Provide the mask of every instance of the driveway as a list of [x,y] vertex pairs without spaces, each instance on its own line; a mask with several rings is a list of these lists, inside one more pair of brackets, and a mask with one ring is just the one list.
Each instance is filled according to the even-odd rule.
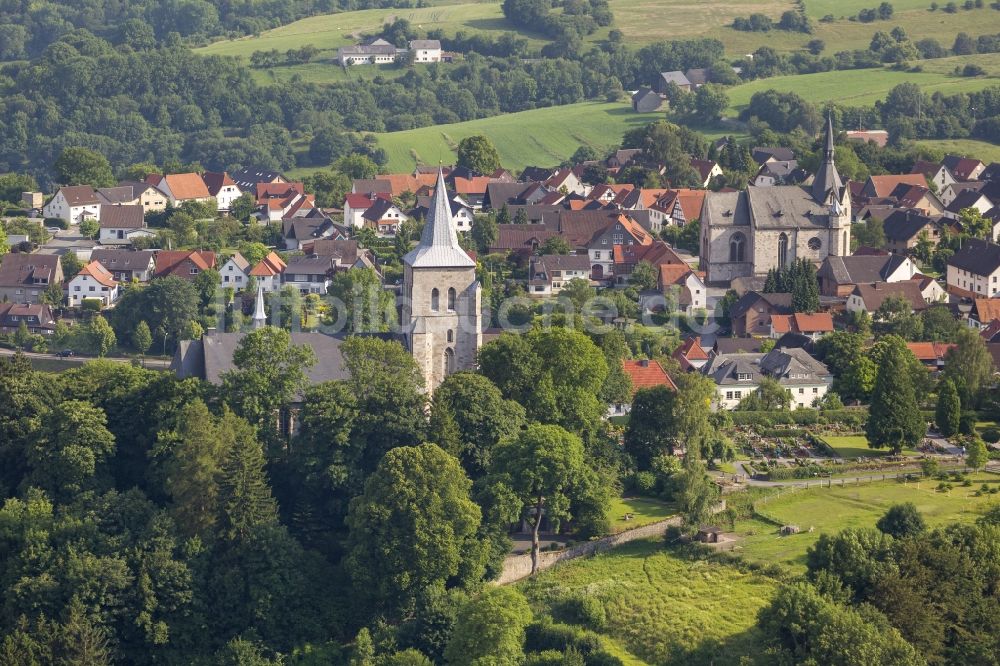
[[64,255],[71,250],[86,255],[97,245],[92,239],[86,238],[80,235],[78,229],[73,229],[67,230],[60,230],[45,244],[39,247],[38,254],[49,254]]

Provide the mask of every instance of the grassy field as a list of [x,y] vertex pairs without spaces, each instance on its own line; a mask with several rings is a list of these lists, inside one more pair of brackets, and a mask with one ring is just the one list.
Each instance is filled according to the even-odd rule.
[[[585,102],[566,106],[545,108],[446,125],[433,126],[398,132],[376,134],[379,145],[387,151],[389,158],[387,169],[391,172],[412,170],[416,163],[433,164],[452,161],[459,142],[462,138],[481,134],[490,137],[498,149],[502,163],[506,168],[518,170],[528,165],[553,165],[568,159],[580,145],[589,145],[603,150],[620,144],[622,136],[628,130],[664,116],[660,113],[636,114],[624,103]],[[293,176],[316,170],[307,168],[291,171]]]
[[[616,498],[612,500],[610,514],[612,529],[614,533],[660,521],[676,514],[676,507],[655,499],[634,497],[635,498]],[[625,521],[625,514],[631,514],[631,520]]]
[[743,537],[737,551],[750,560],[787,565],[798,572],[804,569],[806,550],[824,533],[832,534],[849,527],[872,527],[891,505],[903,502],[913,502],[931,527],[952,522],[972,522],[989,506],[999,503],[998,495],[973,496],[984,482],[993,487],[1000,486],[1000,476],[985,473],[973,476],[973,487],[963,487],[957,484],[948,493],[936,490],[939,482],[930,480],[904,483],[890,481],[792,492],[772,499],[757,507],[763,514],[781,523],[798,525],[804,532],[789,536],[779,536],[776,525],[760,520],[738,521],[735,532]]
[[1000,145],[974,140],[957,139],[959,140],[920,140],[919,144],[941,150],[946,153],[967,156],[973,156],[986,162],[1000,162]]
[[756,612],[768,602],[777,587],[777,581],[762,575],[743,573],[730,566],[703,561],[688,561],[665,551],[659,541],[639,541],[598,556],[565,564],[521,584],[522,588],[536,606],[542,609],[565,595],[579,593],[598,598],[604,603],[608,617],[607,628],[602,632],[612,641],[645,663],[661,665],[738,664],[742,655],[751,654],[760,648],[754,627]]
[[[844,105],[871,105],[877,100],[883,99],[892,88],[902,83],[915,83],[928,93],[940,92],[946,94],[979,90],[987,87],[1000,85],[1000,60],[995,53],[987,56],[974,56],[921,61],[924,72],[902,72],[889,69],[844,70],[811,74],[782,76],[758,80],[729,88],[730,112],[735,114],[745,108],[754,92],[771,89],[787,92],[794,92],[811,102],[820,103],[831,101]],[[960,77],[951,73],[955,66],[960,63],[976,62],[985,68],[989,75],[977,77]]]

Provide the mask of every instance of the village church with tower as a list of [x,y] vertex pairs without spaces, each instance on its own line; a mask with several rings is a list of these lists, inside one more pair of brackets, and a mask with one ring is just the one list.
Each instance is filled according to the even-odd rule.
[[850,234],[851,206],[850,195],[836,168],[834,160],[834,137],[832,120],[828,118],[824,147],[824,157],[810,186],[748,186],[745,191],[710,193],[706,198],[701,221],[701,256],[708,283],[727,283],[736,278],[766,275],[772,268],[783,269],[798,259],[805,258],[818,264],[828,256],[850,255]]
[[460,246],[448,199],[443,173],[439,170],[436,186],[419,244],[403,258],[404,270],[401,316],[405,344],[421,369],[428,392],[433,392],[450,373],[476,368],[476,356],[482,340],[481,287],[476,276],[476,263]]

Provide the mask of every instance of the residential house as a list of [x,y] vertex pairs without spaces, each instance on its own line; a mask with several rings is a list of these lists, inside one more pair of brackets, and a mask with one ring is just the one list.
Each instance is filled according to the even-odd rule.
[[550,192],[560,192],[564,194],[576,194],[582,197],[587,195],[590,189],[588,185],[582,181],[574,170],[570,168],[562,168],[557,170],[544,183]]
[[409,48],[412,54],[412,62],[417,63],[428,63],[441,62],[442,58],[442,47],[439,40],[423,39],[425,40],[411,40],[409,43]]
[[46,304],[21,304],[6,302],[0,302],[0,333],[11,334],[16,333],[23,322],[29,333],[48,336],[54,333],[56,325],[50,306]]
[[937,280],[929,276],[917,273],[910,280],[916,283],[925,302],[929,304],[947,302],[947,293]]
[[401,225],[409,219],[407,215],[394,204],[391,200],[383,198],[377,198],[373,204],[362,215],[363,226],[375,231],[379,237],[392,237],[397,234]]
[[828,256],[821,265],[817,273],[821,295],[842,298],[849,296],[854,290],[854,286],[861,283],[885,282],[889,283],[910,280],[917,271],[916,266],[913,261],[904,255],[874,255]]
[[890,197],[895,200],[897,207],[905,209],[914,209],[927,215],[939,215],[943,213],[945,206],[935,193],[927,187],[902,183],[891,192]]
[[942,166],[947,168],[950,173],[956,181],[970,181],[977,180],[986,167],[984,163],[977,159],[953,155],[946,155],[942,162]]
[[749,291],[736,302],[730,309],[730,319],[733,334],[740,337],[751,336],[769,336],[771,332],[771,316],[777,314],[793,315],[792,298],[791,293],[763,293],[755,291]]
[[528,296],[551,296],[558,295],[566,284],[573,279],[582,279],[588,282],[591,269],[590,260],[587,255],[574,255],[546,255],[531,257],[529,265],[528,280]]
[[117,186],[105,188],[99,188],[95,191],[102,206],[135,205],[139,204],[133,187],[128,185],[117,185]]
[[30,210],[41,210],[44,206],[44,193],[36,191],[29,192],[22,192],[21,194],[20,203],[21,207]]
[[919,160],[912,165],[911,174],[921,174],[925,180],[925,184],[933,183],[939,193],[956,181],[950,171],[941,163],[930,162],[925,160]]
[[760,337],[716,337],[715,341],[712,347],[711,353],[715,355],[721,355],[741,353],[765,353],[762,348],[765,339]]
[[751,152],[752,159],[759,165],[769,162],[787,162],[795,160],[794,152],[790,148],[784,147],[754,147]]
[[658,288],[660,292],[667,301],[667,308],[682,312],[689,316],[693,315],[698,312],[707,310],[707,288],[704,282],[703,275],[693,270],[687,265],[683,263],[668,263],[656,266],[658,275]]
[[925,310],[928,305],[916,281],[907,280],[905,281],[889,283],[885,282],[863,283],[856,284],[853,291],[846,301],[846,309],[850,312],[866,312],[871,315],[875,314],[888,298],[902,298],[910,304],[911,311],[918,312]]
[[102,205],[98,240],[103,245],[130,245],[136,237],[155,237],[155,233],[147,229],[146,226],[143,207],[137,203],[133,205]]
[[[610,172],[615,173],[621,169],[642,162],[644,157],[642,149],[631,148],[629,149],[619,149],[612,153],[605,161],[605,166]],[[662,92],[658,88],[656,92]]]
[[256,205],[258,209],[257,216],[264,222],[277,222],[287,218],[305,215],[315,207],[315,195],[305,193],[303,183],[299,182],[284,183],[256,183]]
[[904,174],[902,175],[876,175],[870,176],[865,182],[860,191],[861,196],[867,198],[886,198],[890,197],[893,191],[902,184],[914,186],[926,187],[926,180],[922,174]]
[[52,284],[62,284],[64,277],[60,257],[56,255],[50,255],[19,253],[9,253],[0,257],[0,302],[11,302],[17,304],[38,304],[46,289]]
[[370,250],[359,246],[357,240],[337,239],[318,239],[307,244],[303,248],[307,256],[315,256],[328,257],[332,260],[334,271],[344,271],[354,268],[369,268],[380,274],[380,269],[377,264],[374,253]]
[[690,68],[683,73],[685,77],[691,84],[693,89],[695,89],[710,82],[710,71],[706,68]]
[[[596,280],[604,280],[617,277],[625,282],[633,267],[640,261],[639,255],[644,254],[638,247],[643,246],[652,246],[653,237],[635,221],[627,215],[619,214],[616,219],[609,220],[604,226],[596,231],[586,243],[586,247],[591,263],[592,278]],[[588,220],[583,220],[582,228],[586,229]]]
[[269,293],[279,291],[282,285],[282,276],[286,269],[286,264],[278,254],[272,251],[256,265],[251,268],[249,275],[256,280],[258,287]]
[[540,224],[499,224],[496,239],[489,249],[489,253],[511,253],[523,260],[539,251],[542,245],[550,238],[559,235],[557,231]]
[[693,90],[693,86],[691,82],[682,71],[671,71],[669,72],[662,72],[657,79],[654,85],[654,90],[661,94],[666,94],[671,84],[676,85],[681,91],[689,92]]
[[177,208],[184,203],[189,202],[211,203],[217,205],[208,189],[205,182],[198,173],[181,173],[179,174],[170,174],[162,176],[154,174],[147,177],[146,182],[156,187],[166,195],[170,205]]
[[98,262],[108,270],[116,281],[120,283],[126,283],[134,281],[147,282],[151,279],[155,270],[155,252],[147,250],[139,251],[135,250],[108,248],[95,248],[91,254],[90,260]]
[[210,195],[216,199],[219,212],[228,213],[234,201],[242,195],[240,188],[227,172],[205,172],[202,177]]
[[958,345],[938,342],[907,342],[906,346],[920,362],[932,372],[937,372],[944,368],[946,355],[949,350],[956,347]]
[[665,100],[657,93],[649,88],[641,87],[637,92],[632,95],[631,100],[633,110],[638,113],[649,113],[659,110]]
[[[983,216],[991,211],[995,206],[993,200],[983,192],[971,189],[966,189],[959,193],[947,206],[943,211],[943,215],[948,218],[954,220],[958,220],[961,215],[961,211],[972,208]],[[993,233],[991,237],[996,240],[998,230],[994,228]]]
[[257,192],[257,183],[263,183],[268,184],[287,183],[288,181],[280,172],[256,167],[247,167],[231,173],[231,178],[243,193],[249,193],[256,198]]
[[361,229],[364,225],[363,214],[372,206],[379,195],[372,195],[365,193],[350,193],[346,195],[343,207],[343,217],[345,225],[357,229]]
[[921,237],[925,238],[935,248],[941,240],[942,228],[936,217],[930,217],[912,209],[907,210],[896,210],[883,220],[883,227],[886,240],[886,248],[895,253],[906,254],[916,246]]
[[[632,388],[631,393],[632,399],[639,390],[663,386],[673,391],[677,391],[677,387],[658,361],[645,359],[639,360],[623,360],[624,373],[630,378]],[[631,410],[631,400],[627,403],[618,403],[611,405],[608,412],[609,416],[622,416],[628,414]]]
[[789,333],[804,335],[814,341],[826,334],[834,331],[834,325],[832,315],[827,312],[818,312],[813,314],[801,313],[794,313],[790,315],[777,314],[771,315],[771,337],[777,339]]
[[216,258],[215,252],[198,250],[182,251],[161,250],[156,254],[154,274],[154,278],[161,278],[171,276],[187,280],[193,280],[203,271],[215,268]]
[[1000,321],[1000,298],[976,298],[973,302],[973,306],[969,316],[969,324],[974,327],[981,329],[996,321]]
[[99,261],[92,261],[81,269],[79,273],[69,280],[67,287],[67,302],[70,307],[81,306],[86,299],[98,299],[103,307],[107,307],[117,300],[119,293],[119,284],[110,272]]
[[946,283],[948,292],[957,296],[975,298],[995,297],[1000,291],[1000,245],[977,239],[967,239],[954,255],[948,259],[946,273]]
[[802,183],[808,178],[809,174],[798,166],[797,160],[769,160],[761,164],[751,184],[760,187],[765,187],[779,185],[797,185]]
[[[144,213],[165,211],[169,203],[169,199],[166,194],[156,187],[146,182],[140,181],[122,181],[114,188],[109,188],[117,193],[111,196],[105,195],[103,203],[128,204],[132,205],[137,204],[142,206]],[[100,195],[106,190],[98,190]],[[118,199],[112,202],[112,198]]]
[[317,209],[312,209],[308,215],[282,219],[282,233],[286,250],[297,250],[302,249],[303,244],[321,238],[347,238],[349,234],[349,228],[337,224]]
[[101,200],[93,188],[87,185],[61,187],[47,204],[43,208],[43,216],[47,218],[59,218],[71,224],[78,224],[84,219],[100,220]]
[[748,353],[720,354],[712,357],[702,369],[702,373],[715,381],[717,394],[712,406],[716,409],[735,409],[743,399],[758,391],[762,377],[768,377],[777,381],[790,395],[792,408],[808,408],[826,395],[832,383],[832,375],[826,366],[813,358],[801,348],[776,348],[766,353]]
[[979,192],[988,183],[976,181],[957,181],[940,191],[939,197],[942,203],[945,207],[949,206],[958,196],[967,191]]
[[220,276],[220,288],[224,289],[228,288],[232,288],[236,291],[240,291],[246,288],[249,281],[249,274],[251,267],[249,263],[240,252],[236,252],[225,262],[219,270]]
[[333,258],[326,256],[316,256],[304,257],[296,256],[290,258],[282,276],[283,285],[292,285],[302,294],[326,294],[335,268]]
[[688,372],[701,370],[710,358],[709,354],[702,346],[700,336],[694,336],[685,339],[672,355],[675,360],[677,360],[683,371]]
[[712,160],[704,160],[691,158],[691,167],[697,171],[701,180],[701,187],[706,188],[710,186],[714,178],[723,175],[723,171],[718,163]]

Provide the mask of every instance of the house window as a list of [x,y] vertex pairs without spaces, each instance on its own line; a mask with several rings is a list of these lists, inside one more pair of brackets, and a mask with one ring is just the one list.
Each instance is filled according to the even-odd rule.
[[198,274],[199,270],[197,268],[191,267],[193,268],[190,268],[189,272],[191,275],[195,275]]
[[624,239],[624,238],[623,234],[621,234],[615,233],[617,234],[613,234],[613,243],[616,244],[622,244]]
[[730,251],[729,262],[741,262],[745,261],[745,250],[746,238],[741,232],[737,232],[730,238]]
[[726,399],[729,400],[733,399],[733,392],[731,391],[727,391],[726,394]]
[[448,311],[455,311],[456,307],[456,290],[453,288],[449,288],[448,293]]
[[818,394],[818,389],[817,387],[813,387],[812,389],[812,393],[814,394]]
[[601,243],[603,245],[607,245],[608,243],[608,241],[606,237],[604,238],[602,238]]
[[431,294],[431,307],[432,311],[439,311],[439,291],[437,288],[433,288]]
[[741,399],[742,395],[742,392],[740,391],[735,391],[734,394],[735,399]]
[[79,292],[81,289],[79,285],[75,286],[74,287],[74,291],[75,291]]
[[804,394],[804,390],[803,388],[799,388],[798,391],[800,395]]

